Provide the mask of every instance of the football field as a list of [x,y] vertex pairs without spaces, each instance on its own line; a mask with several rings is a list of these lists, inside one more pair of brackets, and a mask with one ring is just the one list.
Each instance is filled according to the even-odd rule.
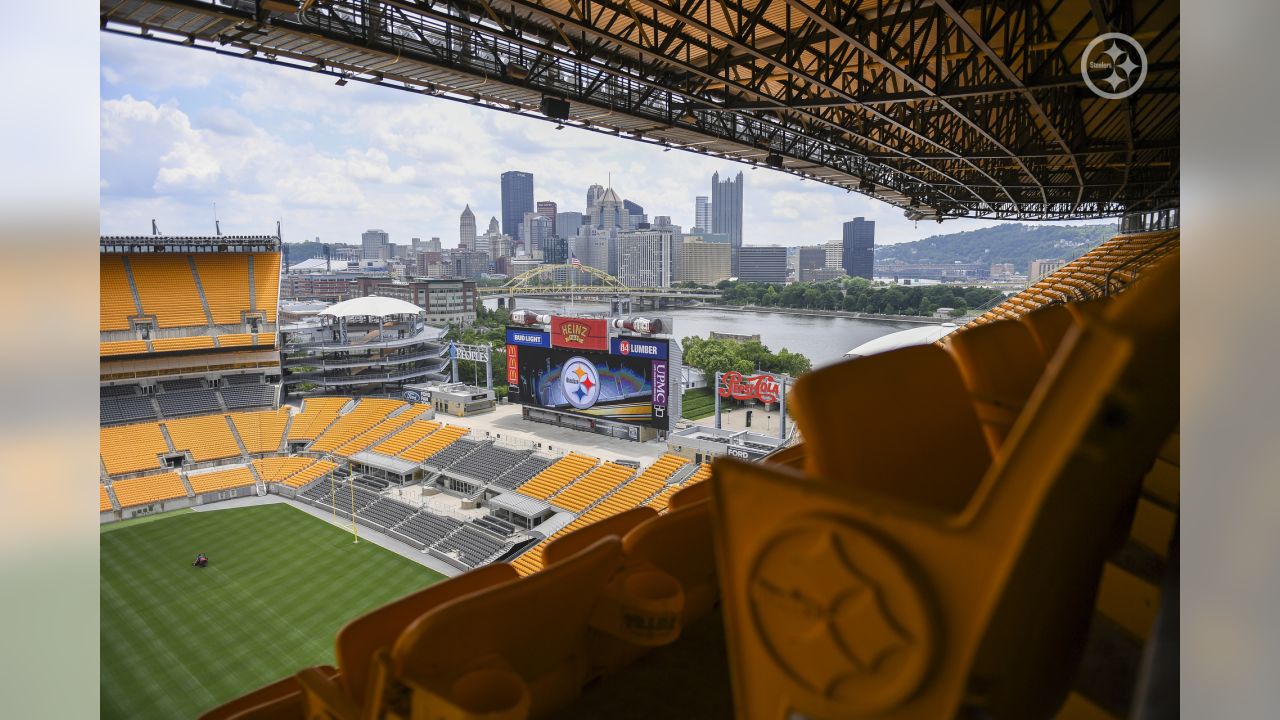
[[[352,543],[352,534],[284,503],[234,509],[182,513],[120,527],[105,527],[100,537],[101,676],[100,681],[101,714],[105,718],[192,718],[222,702],[309,665],[333,664],[333,637],[346,621],[382,604],[443,579],[440,574],[369,542]],[[210,566],[200,569],[190,565],[198,552],[207,554]]]

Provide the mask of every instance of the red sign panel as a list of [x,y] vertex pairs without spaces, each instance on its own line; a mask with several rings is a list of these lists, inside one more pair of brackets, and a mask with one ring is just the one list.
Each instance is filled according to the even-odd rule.
[[552,316],[551,331],[551,343],[553,347],[581,350],[595,350],[608,352],[609,347],[608,320],[596,318],[579,318]]
[[507,377],[509,385],[518,385],[519,380],[518,363],[518,346],[508,343],[506,351]]
[[779,397],[779,383],[772,376],[764,374],[745,377],[739,372],[729,372],[721,374],[718,392],[721,397],[743,400],[756,399],[763,403],[769,404],[777,401]]

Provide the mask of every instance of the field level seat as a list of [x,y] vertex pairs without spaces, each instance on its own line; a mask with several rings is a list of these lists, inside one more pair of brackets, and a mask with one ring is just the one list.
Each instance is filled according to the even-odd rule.
[[613,536],[621,538],[638,525],[657,516],[657,512],[652,508],[641,506],[595,522],[549,541],[543,551],[543,567],[554,564],[570,557],[602,538]]
[[[1125,523],[1145,473],[1178,419],[1178,281],[1175,255],[1121,296],[1097,322],[1071,328],[997,459],[964,505],[952,510],[924,500],[913,483],[872,486],[809,476],[784,466],[717,459],[713,479],[713,516],[737,717],[746,720],[795,716],[916,720],[973,716],[1004,720],[1040,720],[1053,717],[1067,696],[1082,650],[1113,528]],[[830,445],[849,445],[844,427],[833,425],[805,433],[812,456],[834,460]],[[821,416],[818,398],[810,397],[804,411]]]
[[1019,322],[1004,320],[957,332],[950,336],[948,347],[954,358],[964,382],[970,393],[992,454],[998,452],[1008,433],[1044,372],[1046,363],[1033,335],[1027,326]]
[[1018,322],[1024,323],[1032,333],[1046,362],[1052,358],[1069,328],[1076,323],[1075,315],[1063,304],[1052,304],[1034,310],[1018,318]]
[[337,634],[335,656],[341,673],[339,677],[343,689],[358,706],[365,704],[367,685],[375,652],[382,648],[390,649],[400,634],[417,618],[444,603],[504,582],[516,579],[518,575],[510,565],[499,563],[481,567],[435,584],[376,609],[347,623]]
[[[271,683],[214,708],[201,715],[198,720],[295,720],[304,716],[304,708],[300,685],[292,675]],[[337,670],[330,665],[315,669],[331,678],[337,674]]]
[[[800,434],[806,438],[805,473],[824,480],[901,496],[942,511],[957,511],[964,506],[990,465],[992,456],[968,391],[951,354],[935,345],[923,345],[857,358],[803,375],[797,380],[790,401]],[[839,441],[815,443],[813,438],[828,436],[838,429]],[[885,408],[874,412],[850,412],[855,408]]]
[[615,537],[601,539],[573,556],[532,575],[497,585],[443,604],[414,621],[398,639],[391,653],[389,688],[374,699],[378,703],[408,702],[403,715],[414,718],[548,718],[578,697],[586,677],[587,663],[585,640],[592,611],[603,586],[621,564],[621,542]]

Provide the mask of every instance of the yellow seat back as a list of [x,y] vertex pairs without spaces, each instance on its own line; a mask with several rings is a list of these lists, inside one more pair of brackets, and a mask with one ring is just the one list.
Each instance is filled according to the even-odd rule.
[[[1059,352],[1009,434],[1006,448],[960,507],[929,501],[913,476],[900,476],[901,486],[809,476],[783,466],[717,460],[712,481],[716,542],[738,718],[834,717],[891,720],[946,718],[975,714],[1002,720],[1051,718],[1066,696],[1080,652],[1113,527],[1124,523],[1145,472],[1177,420],[1177,260],[1122,295],[1098,322],[1067,329]],[[851,441],[843,427],[832,423],[804,433],[816,467],[846,473],[837,461]],[[838,413],[828,405],[848,398],[810,394],[800,408],[812,418]]]

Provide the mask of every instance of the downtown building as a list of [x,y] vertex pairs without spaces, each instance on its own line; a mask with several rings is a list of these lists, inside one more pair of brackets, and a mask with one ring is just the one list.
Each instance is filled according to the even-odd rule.
[[697,283],[703,285],[712,286],[731,277],[731,248],[727,242],[707,242],[698,236],[690,236],[683,239],[681,250],[681,263],[679,281]]
[[361,254],[361,259],[377,259],[386,260],[390,259],[390,250],[389,233],[379,229],[371,229],[362,233]]
[[475,281],[462,279],[416,279],[405,282],[394,282],[386,278],[360,277],[357,281],[356,296],[374,295],[400,299],[422,308],[426,313],[426,322],[436,324],[473,324],[476,320],[480,298]]
[[516,171],[509,171],[501,174],[501,230],[503,234],[509,235],[518,240],[523,239],[520,235],[525,214],[535,211],[534,194],[534,179],[531,173]]
[[650,229],[642,229],[619,233],[617,239],[619,259],[619,268],[618,279],[627,286],[636,288],[669,287],[671,276],[671,256],[672,232]]
[[764,246],[755,245],[741,247],[738,252],[739,258],[739,270],[736,276],[738,280],[744,282],[785,283],[787,278],[787,248],[783,246]]
[[460,217],[459,234],[459,248],[470,249],[475,249],[477,233],[475,216],[467,203]]
[[743,241],[743,175],[740,171],[734,179],[721,180],[718,172],[712,176],[711,213],[712,233],[724,234],[728,236],[731,249],[733,270],[736,276],[739,272],[739,256]]
[[869,280],[874,278],[874,239],[875,225],[874,221],[867,221],[861,216],[843,224],[842,257],[841,266],[850,277],[862,277]]

